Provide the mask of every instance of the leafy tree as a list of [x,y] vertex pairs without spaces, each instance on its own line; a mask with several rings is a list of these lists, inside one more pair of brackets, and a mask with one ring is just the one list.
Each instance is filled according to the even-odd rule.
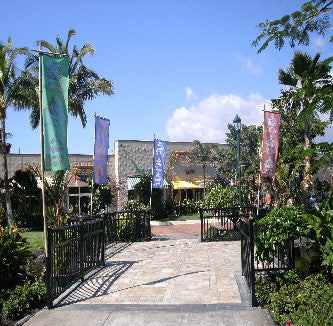
[[93,204],[93,214],[96,214],[106,207],[106,205],[110,205],[114,196],[111,192],[111,189],[109,185],[104,185],[94,184],[93,189],[93,196],[92,200]]
[[141,176],[140,180],[134,187],[134,189],[138,195],[141,203],[145,204],[143,205],[148,205],[150,204],[151,190],[151,184],[152,176],[148,174],[145,174]]
[[212,158],[214,153],[217,149],[218,148],[216,144],[204,144],[202,143],[198,140],[194,140],[193,143],[193,147],[190,152],[189,155],[189,160],[193,162],[196,162],[202,165],[204,182],[204,192],[205,194],[206,182],[206,171],[208,166],[212,164]]
[[[91,100],[100,94],[111,95],[113,94],[113,82],[104,78],[100,78],[98,74],[84,65],[83,59],[87,55],[93,55],[95,51],[94,46],[86,42],[80,50],[75,45],[70,54],[69,43],[72,36],[77,34],[74,30],[69,30],[65,44],[61,39],[57,37],[55,46],[44,40],[36,42],[39,45],[46,48],[51,52],[65,54],[69,55],[70,62],[69,67],[69,112],[75,117],[79,117],[84,128],[87,122],[86,113],[84,108],[84,104],[87,100]],[[38,82],[38,55],[30,55],[26,62],[27,71],[31,73],[35,78],[35,96],[37,96]],[[33,107],[30,118],[32,127],[35,128],[39,125],[39,105]]]
[[[303,144],[304,148],[304,177],[302,183],[302,188],[307,191],[311,183],[310,168],[311,170],[311,158],[308,151],[313,147],[313,139],[318,135],[323,135],[328,122],[322,122],[319,118],[318,113],[326,112],[332,108],[332,77],[330,74],[330,63],[333,57],[323,61],[319,62],[320,55],[318,53],[313,59],[306,53],[296,51],[292,60],[292,62],[287,71],[279,69],[279,82],[284,85],[289,86],[289,90],[282,93],[280,101],[273,101],[273,105],[280,104],[280,110],[284,113],[282,126],[288,130],[282,130],[281,135],[288,135],[288,148],[294,148],[293,153],[299,148],[299,143]],[[301,142],[300,136],[304,138]],[[283,108],[283,104],[288,104],[284,107]]]
[[[333,1],[331,0],[313,0],[305,2],[302,6],[301,9],[274,21],[267,21],[258,25],[258,26],[263,32],[253,41],[252,46],[258,46],[262,40],[263,42],[258,50],[258,53],[262,52],[271,42],[274,42],[275,48],[280,50],[285,45],[285,40],[289,40],[289,44],[293,48],[297,45],[309,45],[310,33],[316,32],[320,35],[324,36],[325,34],[331,27],[329,19],[329,13],[331,13]],[[332,36],[330,36],[331,43],[333,40]]]
[[6,45],[0,42],[0,113],[1,133],[0,137],[1,145],[1,151],[3,158],[4,182],[4,188],[6,196],[6,207],[9,225],[13,222],[8,179],[7,156],[6,131],[6,122],[7,110],[10,106],[17,110],[24,109],[30,109],[32,106],[32,100],[31,89],[33,89],[30,78],[26,75],[20,74],[15,62],[19,55],[27,55],[27,48],[14,48],[11,42],[11,38],[8,38]]

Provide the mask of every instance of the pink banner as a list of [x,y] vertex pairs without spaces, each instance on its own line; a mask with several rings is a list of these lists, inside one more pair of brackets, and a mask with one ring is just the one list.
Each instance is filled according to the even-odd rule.
[[274,177],[276,172],[276,166],[278,154],[279,140],[280,115],[281,114],[277,113],[269,112],[265,111],[264,114],[263,142],[262,150],[261,167],[261,177]]

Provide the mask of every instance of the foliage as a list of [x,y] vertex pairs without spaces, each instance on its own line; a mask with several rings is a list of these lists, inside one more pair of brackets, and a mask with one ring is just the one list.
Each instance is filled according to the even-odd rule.
[[102,185],[94,184],[93,189],[93,196],[92,200],[93,202],[93,215],[101,211],[106,208],[104,207],[110,205],[114,196],[111,192],[111,189],[109,185]]
[[2,227],[0,224],[0,284],[8,286],[16,283],[24,273],[24,267],[31,255],[30,251],[28,247],[28,243],[20,236],[16,227],[15,226],[11,227]]
[[[301,185],[303,190],[310,190],[311,182],[311,173],[314,169],[311,166],[318,156],[318,152],[314,143],[314,138],[319,135],[324,135],[325,129],[328,125],[328,121],[322,121],[318,114],[326,112],[331,112],[331,119],[333,118],[332,113],[332,95],[333,88],[332,77],[330,74],[330,65],[332,58],[319,62],[320,55],[318,54],[312,58],[308,54],[296,51],[289,67],[286,71],[280,69],[279,74],[279,82],[284,85],[289,86],[289,90],[282,91],[281,97],[272,101],[273,108],[278,110],[281,115],[281,120],[280,133],[282,136],[280,140],[279,152],[280,156],[279,164],[285,164],[285,167],[289,167],[289,179],[291,179],[291,174],[303,169],[303,178]],[[327,161],[326,156],[328,152],[324,152],[325,155],[321,155],[321,161]],[[277,171],[281,175],[281,169]],[[320,167],[318,163],[316,168]],[[284,179],[280,177],[280,181]]]
[[[113,85],[112,81],[102,78],[95,72],[87,67],[83,62],[85,55],[93,55],[95,51],[94,46],[86,42],[80,50],[74,45],[70,54],[69,44],[71,39],[77,33],[73,30],[69,30],[68,33],[66,43],[57,37],[55,46],[44,40],[36,42],[36,44],[46,48],[50,52],[55,53],[68,54],[70,62],[69,71],[69,113],[75,117],[79,116],[83,126],[85,126],[87,121],[84,104],[87,100],[91,100],[101,94],[109,95],[113,95]],[[26,62],[26,69],[34,76],[36,85],[38,85],[38,55],[30,55]],[[39,125],[39,106],[34,106],[30,118],[32,127],[35,128]]]
[[34,230],[42,230],[43,228],[43,222],[42,211],[41,207],[37,207],[28,209],[23,207],[18,208],[14,213],[14,221],[18,226],[20,228],[30,228]]
[[309,33],[316,32],[320,35],[324,36],[327,30],[329,30],[331,26],[329,20],[329,13],[332,9],[332,0],[311,0],[306,2],[302,5],[301,9],[283,17],[270,22],[268,19],[265,23],[261,23],[257,26],[263,31],[253,42],[251,45],[258,46],[261,41],[264,41],[260,47],[258,53],[262,52],[269,44],[270,42],[274,42],[275,48],[280,49],[284,46],[285,40],[289,40],[290,47],[295,47],[297,44],[308,45],[310,40]]
[[3,319],[13,320],[17,320],[23,317],[32,310],[37,308],[41,308],[45,305],[46,301],[46,288],[45,284],[41,280],[37,280],[33,282],[27,280],[21,285],[17,285],[11,292],[7,291],[8,297],[3,298],[1,316],[2,314]]
[[239,241],[241,238],[240,232],[236,230],[231,229],[227,230],[218,228],[214,226],[211,226],[204,234],[204,239],[208,239],[211,241]]
[[238,193],[236,188],[235,187],[227,186],[222,186],[221,184],[217,184],[211,188],[209,192],[204,199],[204,201],[205,207],[210,208],[215,208],[230,207],[237,206],[238,204]]
[[145,205],[139,201],[127,201],[127,202],[124,207],[125,210],[133,211],[140,210],[148,210],[149,208],[149,206]]
[[292,325],[333,325],[333,314],[331,308],[333,304],[333,289],[321,274],[317,274],[308,276],[304,279],[300,278],[295,271],[291,271],[282,276],[273,275],[259,278],[256,283],[256,293],[261,304],[267,306],[271,311],[276,323],[281,324],[292,323]]
[[308,225],[306,216],[307,214],[302,207],[293,206],[293,207],[285,206],[281,208],[270,212],[262,219],[256,222],[259,228],[258,235],[255,240],[256,248],[256,259],[270,263],[272,259],[271,256],[275,253],[277,248],[289,248],[292,241],[298,238],[305,233]]
[[11,40],[9,37],[6,44],[0,43],[0,113],[1,133],[0,138],[2,139],[1,146],[1,152],[3,157],[4,185],[6,200],[6,207],[8,223],[12,225],[12,213],[9,189],[8,177],[7,156],[6,131],[6,123],[7,108],[11,106],[15,109],[27,109],[31,107],[31,91],[32,87],[29,79],[17,74],[18,70],[15,62],[19,55],[24,55],[28,52],[27,48],[14,48],[12,45]]
[[152,176],[147,174],[143,174],[145,175],[142,175],[139,182],[134,186],[134,190],[135,190],[139,197],[140,202],[145,205],[149,205],[150,204],[151,188],[151,182]]
[[177,205],[176,204],[175,209],[176,211],[178,216],[189,214],[198,213],[203,203],[202,201],[197,201],[189,199],[185,199]]
[[328,212],[329,211],[322,210],[318,211],[314,211],[311,217],[307,219],[309,230],[308,236],[312,242],[312,248],[316,250],[320,255],[321,260],[322,258],[322,264],[325,265],[330,266],[331,270],[333,267],[333,215]]

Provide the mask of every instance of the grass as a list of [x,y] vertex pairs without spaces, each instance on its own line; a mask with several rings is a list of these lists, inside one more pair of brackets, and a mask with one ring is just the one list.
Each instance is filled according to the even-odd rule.
[[195,213],[193,214],[178,216],[174,216],[164,219],[157,219],[157,221],[178,221],[195,220],[200,220],[200,215],[199,213]]
[[30,232],[20,232],[20,235],[28,241],[31,250],[45,249],[44,248],[44,235],[43,231],[32,231]]

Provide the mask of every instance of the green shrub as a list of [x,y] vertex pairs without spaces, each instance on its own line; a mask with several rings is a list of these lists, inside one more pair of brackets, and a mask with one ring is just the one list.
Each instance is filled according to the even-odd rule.
[[216,208],[229,207],[238,206],[238,195],[237,188],[235,187],[227,186],[223,186],[220,184],[218,184],[212,187],[209,187],[210,191],[209,192],[206,196],[204,200],[204,203],[207,208]]
[[21,276],[24,275],[24,267],[31,256],[28,243],[18,234],[16,226],[12,228],[8,227],[4,227],[0,226],[0,285],[9,287],[20,279]]
[[311,325],[320,326],[333,325],[333,314],[332,310],[333,302],[333,289],[329,284],[326,278],[322,274],[317,274],[308,276],[304,279],[300,278],[295,271],[291,271],[283,276],[278,276],[262,277],[257,280],[256,287],[256,292],[261,304],[267,306],[271,310],[275,322],[284,325],[289,322],[294,325],[311,326]]
[[286,206],[270,212],[262,219],[255,224],[259,227],[259,231],[255,241],[256,245],[256,259],[270,263],[272,262],[272,257],[278,247],[283,249],[288,250],[292,241],[307,233],[307,227],[308,225],[306,216],[307,214],[302,207],[295,207],[297,206],[289,207]]
[[23,317],[33,309],[40,308],[44,306],[46,302],[46,289],[45,285],[42,281],[38,280],[34,282],[27,281],[22,285],[17,285],[10,293],[9,297],[2,302],[2,315],[3,319],[13,320],[17,320]]
[[18,225],[20,229],[23,228],[28,228],[34,230],[39,231],[43,230],[43,218],[41,208],[35,208],[29,209],[23,208],[19,208],[19,209],[15,211],[13,218],[14,218],[14,222]]

